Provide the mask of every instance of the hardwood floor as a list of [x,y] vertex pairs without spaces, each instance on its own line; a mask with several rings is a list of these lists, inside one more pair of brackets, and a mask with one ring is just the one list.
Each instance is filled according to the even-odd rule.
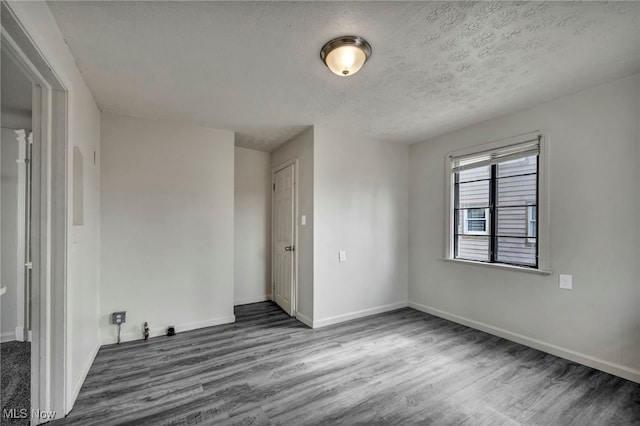
[[72,412],[66,419],[55,421],[55,425],[181,425],[204,424],[237,425],[422,424],[447,425],[640,425],[640,385],[485,333],[407,308],[316,330],[312,330],[288,316],[274,304],[267,302],[236,307],[237,323],[182,333],[175,336],[101,347]]

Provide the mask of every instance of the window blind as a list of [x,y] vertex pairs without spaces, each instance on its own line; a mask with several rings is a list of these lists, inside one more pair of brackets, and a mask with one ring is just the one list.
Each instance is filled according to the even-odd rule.
[[540,148],[540,135],[537,138],[511,145],[491,150],[486,151],[463,156],[455,156],[451,157],[451,171],[456,172],[495,164],[526,157],[538,155]]

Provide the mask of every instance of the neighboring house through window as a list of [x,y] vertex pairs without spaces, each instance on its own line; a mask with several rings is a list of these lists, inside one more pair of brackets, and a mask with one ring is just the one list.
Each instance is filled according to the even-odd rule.
[[501,142],[496,142],[467,150],[452,153],[448,156],[450,167],[450,190],[451,204],[448,249],[448,258],[509,265],[536,269],[540,268],[540,254],[538,218],[539,204],[541,200],[540,181],[540,161],[542,135],[537,133]]
[[527,209],[527,234],[529,243],[534,243],[537,236],[537,206],[533,205],[533,206],[529,205]]

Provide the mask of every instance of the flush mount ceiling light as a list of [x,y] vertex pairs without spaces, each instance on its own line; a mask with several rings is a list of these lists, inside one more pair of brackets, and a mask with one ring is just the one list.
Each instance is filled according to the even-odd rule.
[[358,36],[343,36],[332,40],[326,43],[320,51],[321,58],[326,65],[334,74],[342,76],[349,76],[359,71],[372,53],[371,45],[365,40]]

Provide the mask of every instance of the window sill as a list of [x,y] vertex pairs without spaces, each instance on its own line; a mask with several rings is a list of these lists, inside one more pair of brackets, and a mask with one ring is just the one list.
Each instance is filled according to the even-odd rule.
[[551,275],[553,272],[546,270],[529,268],[503,264],[495,263],[489,263],[467,260],[447,258],[441,258],[441,260],[454,263],[467,264],[471,265],[475,265],[497,269],[509,270],[513,271],[522,272],[540,275]]

